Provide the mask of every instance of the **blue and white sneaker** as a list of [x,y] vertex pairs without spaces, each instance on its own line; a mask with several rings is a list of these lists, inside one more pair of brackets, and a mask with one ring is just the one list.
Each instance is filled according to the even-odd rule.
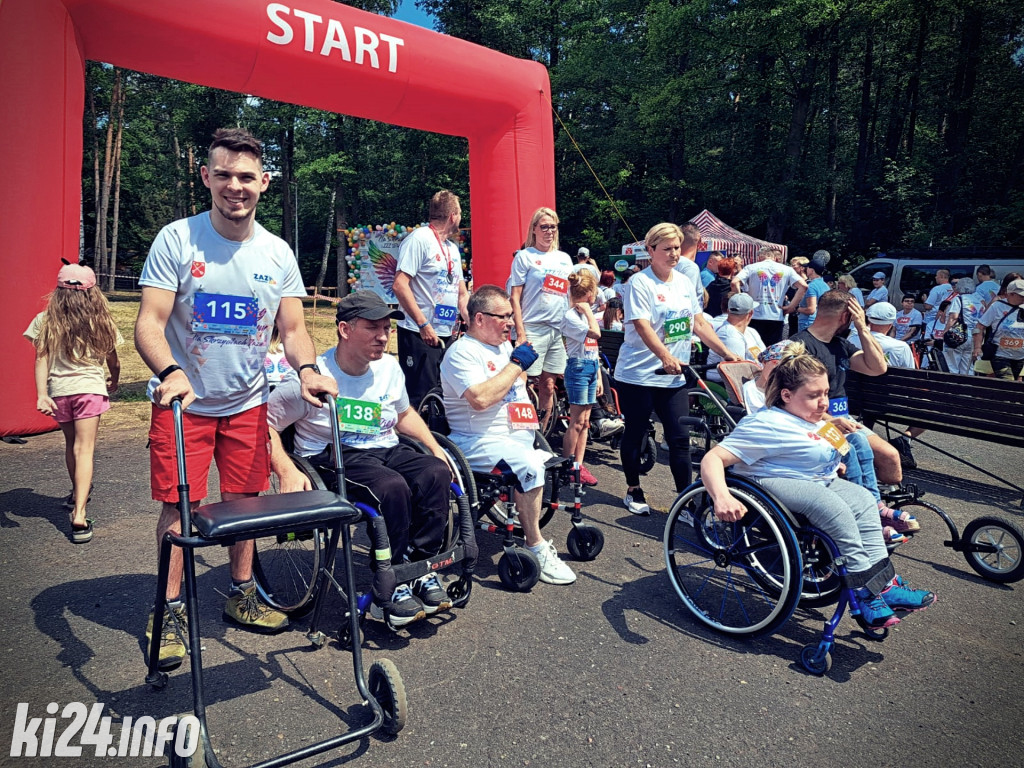
[[897,575],[886,589],[881,593],[880,597],[893,611],[912,612],[923,610],[933,604],[937,599],[933,592],[925,590],[914,590],[901,577]]

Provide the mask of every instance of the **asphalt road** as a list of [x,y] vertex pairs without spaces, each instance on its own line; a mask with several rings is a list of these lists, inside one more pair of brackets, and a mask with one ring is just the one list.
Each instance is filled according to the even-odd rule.
[[[365,665],[387,656],[401,671],[409,701],[409,723],[396,739],[372,736],[302,765],[449,766],[460,768],[537,765],[547,768],[700,766],[1024,766],[1024,725],[1021,585],[991,585],[975,575],[962,556],[942,546],[945,530],[938,517],[921,518],[924,530],[894,556],[899,573],[940,596],[937,605],[904,621],[883,643],[868,641],[848,618],[840,626],[832,671],[822,679],[801,670],[799,649],[819,636],[824,612],[802,609],[774,636],[753,640],[729,640],[702,628],[683,610],[665,574],[660,535],[672,496],[667,466],[660,464],[644,484],[657,511],[649,519],[630,516],[620,504],[624,488],[615,453],[602,447],[591,465],[601,484],[587,493],[585,513],[605,534],[606,546],[596,561],[572,564],[579,578],[572,586],[537,585],[528,595],[505,592],[497,578],[498,539],[482,533],[479,578],[467,608],[426,620],[396,635],[374,620],[365,622]],[[96,518],[96,536],[86,545],[72,545],[60,499],[68,492],[59,433],[31,438],[27,446],[0,445],[0,765],[164,765],[160,758],[31,758],[10,756],[17,706],[27,702],[29,717],[45,717],[48,703],[103,703],[118,735],[122,717],[162,717],[191,710],[188,666],[174,673],[166,690],[154,691],[144,684],[141,638],[155,586],[155,504],[149,500],[145,434],[125,429],[101,431],[91,515]],[[248,764],[368,720],[354,687],[351,656],[333,644],[313,651],[299,630],[267,638],[224,626],[219,617],[229,579],[224,551],[209,548],[199,553],[199,580],[211,730],[220,760],[229,767]],[[1024,524],[1020,495],[925,448],[916,450],[921,468],[907,475],[962,526],[975,516],[995,513]],[[1020,478],[1024,452],[932,435],[940,446],[982,462],[998,475]],[[559,516],[545,530],[563,553],[569,517]],[[57,720],[57,738],[71,721]]]

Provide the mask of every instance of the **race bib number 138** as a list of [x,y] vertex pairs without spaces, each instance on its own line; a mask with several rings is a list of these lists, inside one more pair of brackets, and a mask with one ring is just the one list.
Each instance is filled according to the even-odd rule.
[[347,398],[337,398],[337,416],[340,429],[347,432],[375,435],[380,434],[381,408],[380,403]]

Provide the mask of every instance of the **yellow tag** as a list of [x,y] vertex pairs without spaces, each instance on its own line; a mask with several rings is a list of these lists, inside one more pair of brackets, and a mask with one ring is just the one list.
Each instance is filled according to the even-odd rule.
[[835,425],[830,422],[826,422],[819,430],[817,434],[825,440],[843,456],[847,455],[850,449],[849,445],[841,431]]

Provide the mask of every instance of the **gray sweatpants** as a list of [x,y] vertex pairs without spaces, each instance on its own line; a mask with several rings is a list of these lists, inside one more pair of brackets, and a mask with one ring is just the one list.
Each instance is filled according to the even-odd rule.
[[846,557],[848,570],[852,572],[868,571],[888,558],[877,504],[871,493],[864,488],[837,477],[827,486],[812,481],[787,478],[761,478],[757,482],[776,496],[792,513],[804,516],[810,524],[824,532],[834,541],[842,555]]

